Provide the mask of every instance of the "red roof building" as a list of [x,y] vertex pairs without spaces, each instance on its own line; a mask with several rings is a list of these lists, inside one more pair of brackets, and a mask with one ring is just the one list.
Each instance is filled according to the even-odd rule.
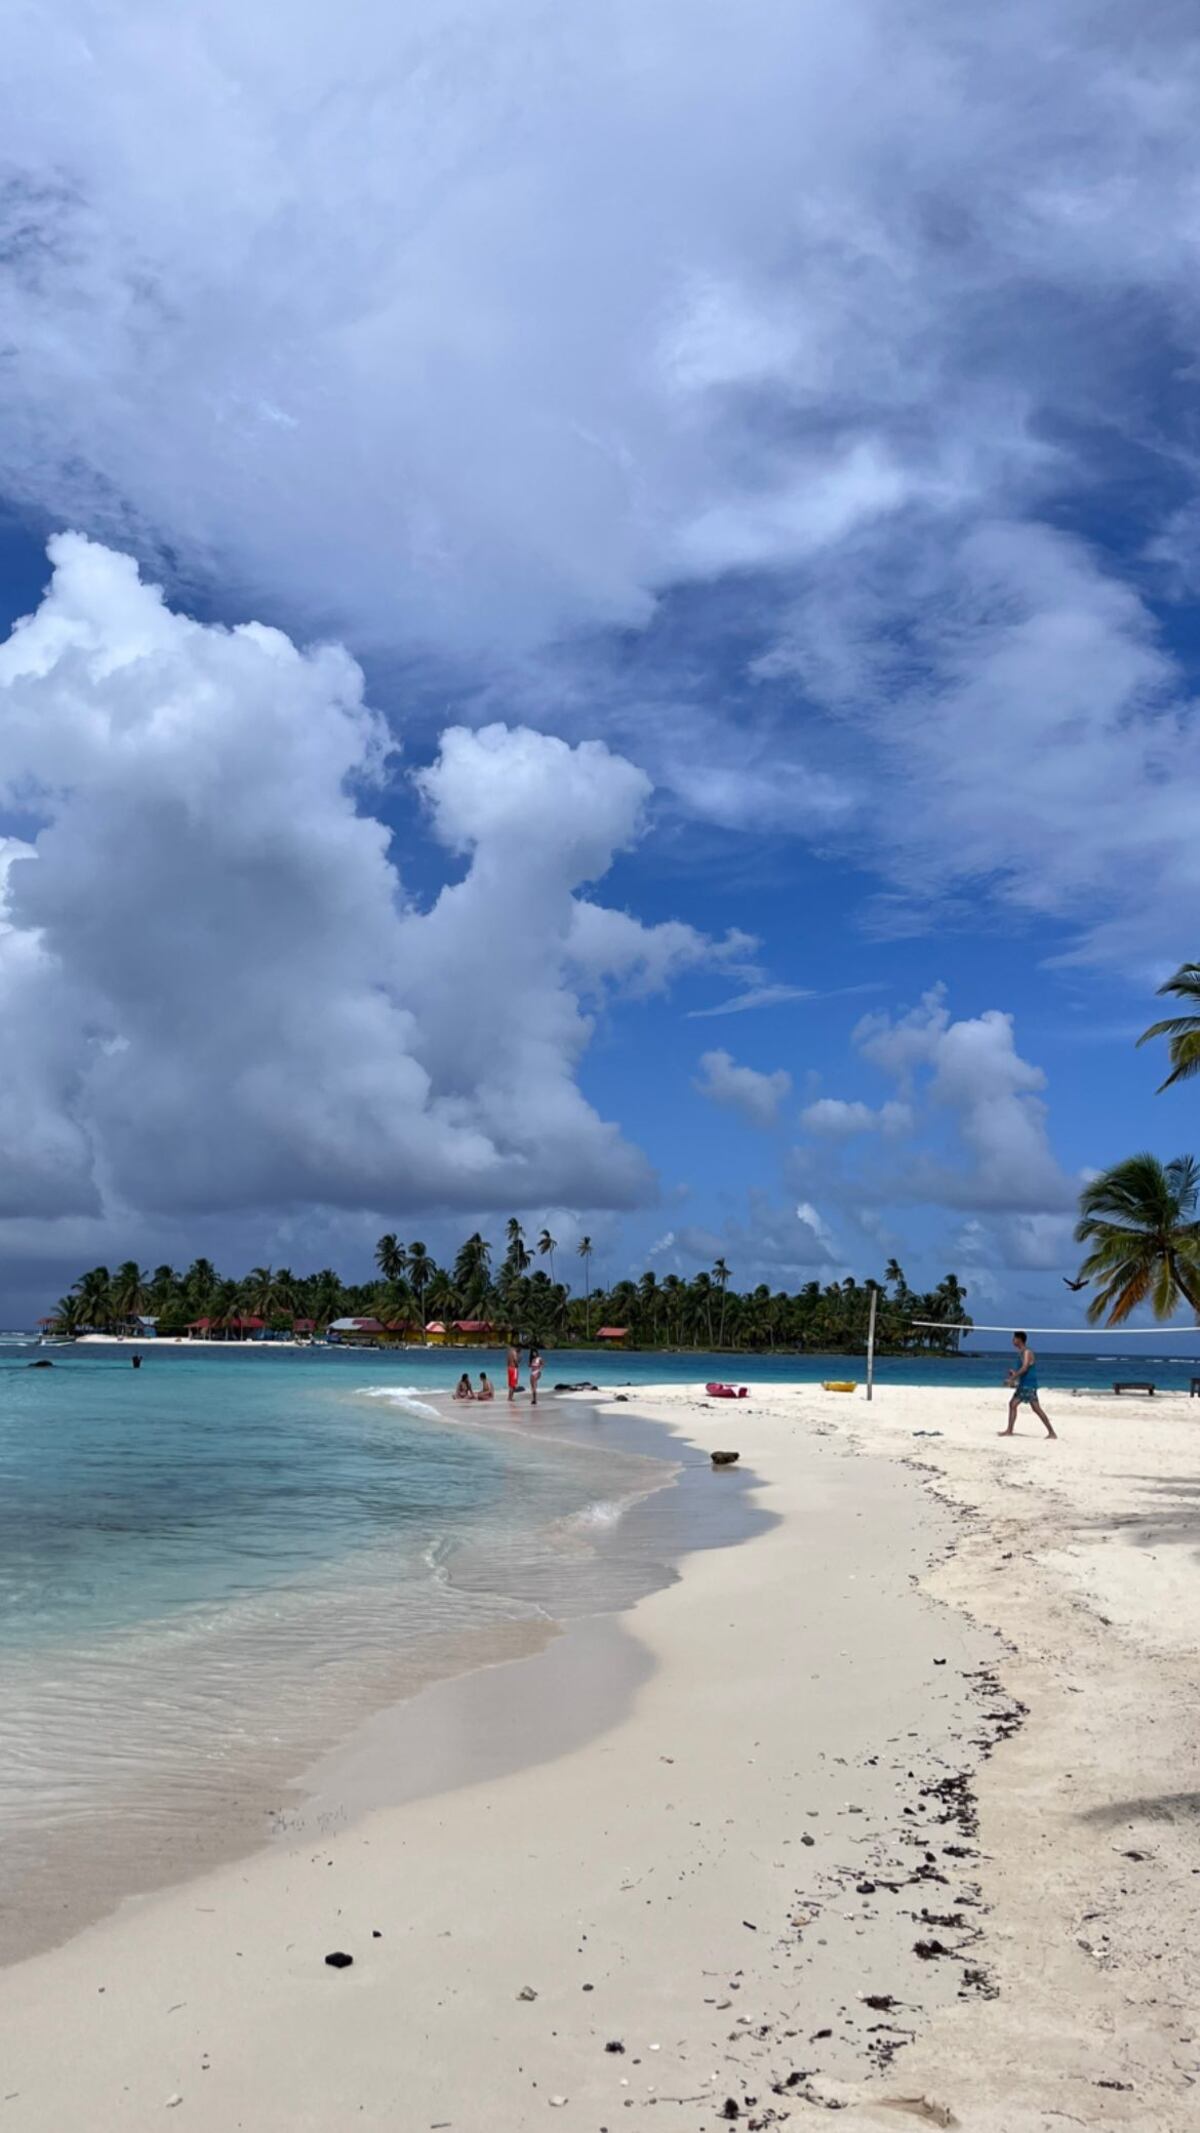
[[598,1328],[596,1338],[603,1340],[624,1340],[627,1336],[628,1329],[607,1326]]

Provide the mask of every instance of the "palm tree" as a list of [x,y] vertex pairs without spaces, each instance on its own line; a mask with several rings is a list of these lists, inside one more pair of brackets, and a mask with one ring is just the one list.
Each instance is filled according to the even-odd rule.
[[424,1330],[425,1292],[436,1271],[435,1263],[429,1254],[423,1241],[417,1240],[409,1244],[406,1255],[409,1282],[417,1301],[422,1333]]
[[[1139,1046],[1162,1035],[1169,1039],[1168,1054],[1173,1069],[1160,1087],[1160,1092],[1176,1082],[1200,1073],[1200,1012],[1159,1020],[1149,1027],[1138,1040]],[[1159,996],[1169,995],[1191,1004],[1193,1008],[1200,1007],[1200,963],[1188,962],[1181,965],[1172,977],[1158,988]]]
[[52,1330],[70,1339],[75,1339],[87,1320],[81,1294],[72,1292],[60,1300],[55,1308]]
[[407,1267],[407,1256],[395,1233],[388,1233],[379,1239],[375,1251],[375,1262],[385,1282],[393,1287],[397,1287],[404,1277]]
[[726,1292],[731,1273],[722,1257],[718,1257],[712,1271],[713,1277],[717,1282],[721,1291],[720,1326],[718,1346],[723,1348],[726,1310]]
[[135,1260],[122,1263],[113,1277],[111,1288],[111,1307],[114,1314],[121,1322],[128,1323],[137,1318],[144,1309],[147,1295],[146,1278]]
[[1087,1184],[1081,1195],[1076,1240],[1093,1246],[1079,1272],[1098,1287],[1086,1316],[1096,1324],[1107,1310],[1109,1326],[1122,1324],[1134,1309],[1149,1298],[1156,1319],[1169,1321],[1183,1299],[1200,1318],[1200,1221],[1196,1220],[1200,1191],[1200,1166],[1192,1156],[1178,1157],[1164,1166],[1155,1156],[1144,1152],[1124,1160]]
[[454,1282],[446,1271],[436,1268],[430,1280],[428,1292],[428,1308],[433,1316],[448,1322],[460,1308],[460,1294]]
[[464,1303],[470,1310],[480,1306],[488,1291],[491,1247],[479,1232],[474,1232],[461,1246],[456,1258],[453,1277],[454,1285],[461,1294]]
[[275,1274],[269,1266],[262,1266],[252,1269],[242,1286],[242,1300],[248,1312],[266,1321],[272,1316],[278,1302],[278,1288]]
[[309,1288],[309,1313],[318,1328],[326,1328],[333,1319],[340,1315],[343,1298],[342,1285],[336,1271],[326,1268],[312,1278]]
[[590,1303],[591,1297],[590,1278],[590,1265],[594,1249],[592,1239],[585,1235],[580,1240],[577,1246],[577,1254],[584,1261],[585,1281],[585,1314],[586,1336],[590,1340]]
[[526,1273],[531,1263],[531,1256],[525,1244],[523,1228],[515,1216],[509,1219],[506,1228],[508,1243],[505,1261],[505,1273],[512,1277],[518,1277]]
[[555,1271],[554,1254],[557,1248],[557,1242],[550,1233],[548,1227],[543,1227],[537,1242],[537,1250],[540,1256],[548,1256],[550,1263],[550,1278],[552,1285],[556,1280]]
[[104,1330],[109,1326],[112,1316],[112,1302],[110,1276],[107,1267],[99,1266],[85,1273],[75,1285],[83,1315],[83,1322],[90,1327]]

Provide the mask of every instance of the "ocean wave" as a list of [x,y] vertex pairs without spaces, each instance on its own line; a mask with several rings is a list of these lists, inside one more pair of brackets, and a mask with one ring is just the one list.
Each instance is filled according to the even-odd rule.
[[408,1413],[424,1419],[440,1419],[439,1410],[419,1398],[415,1387],[365,1386],[357,1389],[363,1396],[386,1400]]
[[608,1530],[616,1526],[628,1507],[628,1499],[597,1499],[566,1518],[562,1523],[569,1529],[586,1532],[596,1532]]

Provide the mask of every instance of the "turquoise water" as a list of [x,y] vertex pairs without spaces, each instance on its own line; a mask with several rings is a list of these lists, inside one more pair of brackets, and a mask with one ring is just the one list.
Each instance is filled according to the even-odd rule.
[[621,1550],[622,1512],[674,1470],[589,1433],[590,1413],[559,1408],[555,1423],[511,1425],[500,1410],[487,1428],[404,1390],[416,1374],[369,1355],[155,1352],[136,1374],[120,1348],[45,1349],[0,1343],[0,1910],[26,1927],[72,1884],[94,1889],[93,1913],[117,1895],[222,1854],[234,1814],[236,1847],[260,1834],[293,1773],[369,1711],[436,1676],[535,1647],[567,1612],[624,1602],[671,1572]]
[[[501,1376],[497,1354],[142,1347],[143,1367],[134,1373],[125,1347],[0,1342],[0,1907],[11,1947],[46,1938],[46,1920],[95,1915],[128,1889],[153,1885],[260,1839],[292,1776],[369,1712],[439,1675],[536,1648],[567,1615],[625,1604],[669,1577],[681,1549],[733,1536],[703,1522],[727,1516],[738,1490],[662,1488],[674,1468],[638,1451],[648,1440],[548,1394],[555,1381],[702,1383],[711,1376],[794,1382],[863,1375],[860,1358],[727,1356],[579,1353],[548,1358],[540,1413],[455,1408],[446,1396],[464,1368]],[[1141,1374],[1183,1391],[1200,1362],[1168,1359],[1159,1354],[1038,1355],[1043,1388],[1098,1387]],[[954,1360],[881,1361],[879,1383],[1001,1385],[1009,1356],[992,1351]]]

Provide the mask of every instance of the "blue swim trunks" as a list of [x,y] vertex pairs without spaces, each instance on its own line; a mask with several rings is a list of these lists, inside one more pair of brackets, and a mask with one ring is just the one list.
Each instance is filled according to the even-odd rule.
[[1016,1388],[1016,1396],[1019,1402],[1031,1402],[1037,1399],[1038,1393],[1038,1384],[1036,1374],[1029,1371]]

